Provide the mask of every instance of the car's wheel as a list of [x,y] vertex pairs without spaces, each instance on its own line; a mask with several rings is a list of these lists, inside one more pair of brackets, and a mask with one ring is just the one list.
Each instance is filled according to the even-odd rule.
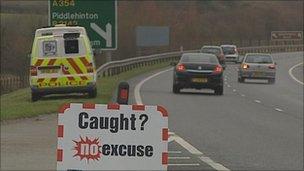
[[97,91],[96,87],[94,88],[88,92],[89,97],[91,98],[95,98],[97,95]]
[[218,95],[223,95],[223,90],[224,90],[223,86],[220,86],[215,89],[215,94]]
[[268,80],[269,84],[274,84],[275,82],[275,78],[271,78]]
[[33,102],[38,101],[40,97],[41,97],[39,93],[33,92],[31,94],[31,101]]
[[177,84],[173,84],[173,88],[171,89],[173,89],[173,93],[178,94],[176,93],[180,93],[180,88]]

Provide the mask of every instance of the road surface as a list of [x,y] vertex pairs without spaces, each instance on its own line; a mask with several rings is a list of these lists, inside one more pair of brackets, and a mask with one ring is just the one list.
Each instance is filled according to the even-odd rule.
[[[146,104],[156,104],[164,106],[169,111],[169,127],[170,131],[169,146],[169,170],[242,170],[246,169],[255,170],[299,170],[303,168],[303,85],[293,79],[303,82],[303,69],[300,65],[294,68],[292,72],[293,78],[288,71],[297,64],[303,62],[303,53],[286,53],[282,54],[273,54],[278,64],[277,82],[273,85],[259,83],[245,83],[241,84],[237,82],[236,64],[229,65],[225,71],[225,88],[223,96],[215,96],[209,91],[198,91],[188,90],[176,95],[171,92],[172,80],[172,71],[163,72],[143,82],[139,92],[142,101]],[[1,127],[1,170],[56,170],[56,138],[57,114],[33,118],[2,122]],[[153,73],[142,75],[129,80],[130,85],[133,95],[135,86],[143,80],[159,71]],[[131,103],[135,103],[139,100],[131,97]]]

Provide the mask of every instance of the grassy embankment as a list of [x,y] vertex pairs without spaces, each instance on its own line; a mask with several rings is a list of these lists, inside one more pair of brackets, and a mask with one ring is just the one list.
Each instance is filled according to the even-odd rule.
[[98,93],[97,98],[91,99],[86,96],[82,95],[69,95],[47,96],[36,102],[31,102],[30,89],[28,88],[18,90],[1,96],[1,120],[4,120],[21,118],[37,116],[43,114],[47,114],[56,113],[61,104],[65,103],[74,102],[80,102],[78,103],[88,102],[105,104],[110,102],[112,96],[114,91],[118,84],[122,81],[127,80],[137,75],[151,71],[168,66],[170,63],[163,63],[136,69],[126,72],[120,74],[115,76],[109,77],[103,77],[98,80]]

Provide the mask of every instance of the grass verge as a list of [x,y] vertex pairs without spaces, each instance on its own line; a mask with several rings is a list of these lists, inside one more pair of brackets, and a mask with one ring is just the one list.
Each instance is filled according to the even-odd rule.
[[43,114],[47,114],[56,113],[61,104],[73,102],[78,103],[88,102],[104,104],[108,103],[111,99],[113,93],[120,81],[124,81],[129,79],[137,75],[151,71],[168,66],[170,63],[163,63],[150,66],[143,67],[126,72],[110,77],[105,77],[98,79],[98,93],[97,98],[91,99],[86,96],[77,94],[63,95],[57,95],[47,96],[36,102],[31,102],[30,89],[28,88],[21,89],[1,96],[1,111],[0,115],[2,120],[6,120],[13,119],[37,116]]

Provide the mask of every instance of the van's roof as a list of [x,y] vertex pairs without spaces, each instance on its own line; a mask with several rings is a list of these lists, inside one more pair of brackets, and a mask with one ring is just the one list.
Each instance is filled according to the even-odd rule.
[[84,27],[76,26],[59,26],[61,27],[56,26],[55,27],[51,27],[45,28],[37,29],[35,33],[35,37],[40,37],[46,35],[50,35],[63,36],[64,33],[80,33],[82,35],[87,35],[86,31]]

